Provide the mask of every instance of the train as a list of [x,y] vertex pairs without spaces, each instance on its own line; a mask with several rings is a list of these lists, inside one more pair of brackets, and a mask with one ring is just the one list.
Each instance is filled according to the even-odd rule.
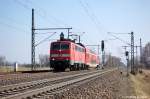
[[99,55],[98,55],[93,51],[91,50],[81,43],[76,43],[75,40],[67,39],[64,38],[64,34],[62,32],[60,35],[60,39],[56,41],[52,42],[51,41],[50,48],[50,56],[49,60],[50,62],[50,66],[53,70],[58,71],[65,71],[67,68],[71,70],[71,71],[76,70],[82,70],[91,68],[95,68],[99,66],[100,62]]

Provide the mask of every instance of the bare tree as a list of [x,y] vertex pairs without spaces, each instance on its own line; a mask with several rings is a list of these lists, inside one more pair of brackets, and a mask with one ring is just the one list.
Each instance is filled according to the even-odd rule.
[[150,42],[148,43],[147,43],[143,49],[142,54],[142,61],[147,68],[150,68]]
[[121,59],[119,57],[113,56],[110,54],[109,53],[106,57],[107,61],[106,59],[106,65],[109,66],[114,66],[115,67],[120,66],[121,62]]
[[39,63],[41,67],[43,66],[47,66],[45,67],[49,66],[49,55],[44,55],[40,54],[39,57]]
[[5,56],[0,56],[0,66],[4,66],[6,62],[6,60]]

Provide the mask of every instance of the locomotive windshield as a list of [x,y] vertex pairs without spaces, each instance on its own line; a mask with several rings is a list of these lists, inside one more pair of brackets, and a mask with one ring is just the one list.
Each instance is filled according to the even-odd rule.
[[69,49],[69,44],[59,43],[54,43],[53,45],[52,43],[51,50],[65,50]]
[[51,50],[60,50],[60,43],[54,43],[53,45],[52,43]]
[[65,50],[69,49],[69,44],[61,44],[61,50]]

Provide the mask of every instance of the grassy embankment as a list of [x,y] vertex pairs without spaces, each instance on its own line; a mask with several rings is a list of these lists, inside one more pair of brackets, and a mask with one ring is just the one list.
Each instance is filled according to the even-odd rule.
[[131,78],[132,85],[134,89],[136,96],[142,99],[150,99],[150,70],[143,70],[143,73],[135,75],[130,75],[130,80]]
[[[1,66],[0,68],[0,72],[13,72],[14,71],[14,67],[12,66]],[[32,70],[30,68],[22,67],[18,67],[18,69],[16,70],[21,71],[27,71]]]

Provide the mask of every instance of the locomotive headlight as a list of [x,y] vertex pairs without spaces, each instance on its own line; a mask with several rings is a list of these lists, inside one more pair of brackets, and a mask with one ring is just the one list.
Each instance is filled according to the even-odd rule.
[[52,58],[53,61],[56,59]]

